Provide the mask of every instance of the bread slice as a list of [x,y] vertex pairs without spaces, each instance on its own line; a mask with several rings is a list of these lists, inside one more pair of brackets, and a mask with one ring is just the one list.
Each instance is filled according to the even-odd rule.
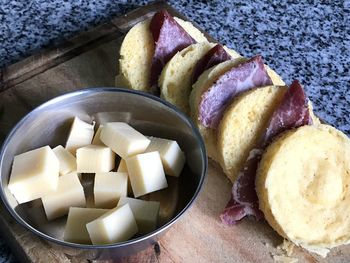
[[321,124],[310,126],[304,126],[284,133],[268,146],[262,157],[257,171],[256,182],[256,189],[259,199],[259,206],[268,222],[280,235],[309,250],[325,256],[330,248],[340,245],[350,243],[350,233],[349,229],[350,223],[350,190],[348,186],[350,182],[350,141],[348,137],[338,130],[328,125]]
[[116,78],[116,86],[130,88],[142,91],[149,91],[149,81],[150,71],[154,49],[153,37],[149,29],[150,19],[141,22],[132,27],[126,35],[123,41],[120,49],[119,70],[119,74]]
[[[207,91],[220,76],[233,67],[246,60],[246,58],[242,57],[236,52],[232,50],[226,49],[233,58],[233,60],[223,62],[205,71],[198,79],[193,85],[193,88],[191,92],[189,101],[191,113],[191,117],[197,126],[204,140],[206,147],[208,156],[219,163],[216,141],[217,141],[216,135],[216,131],[212,129],[204,127],[199,120],[199,114],[198,107],[201,101],[201,97],[203,93]],[[278,74],[266,65],[265,66],[272,81],[275,86],[285,86],[284,82]]]
[[159,85],[161,93],[161,97],[176,106],[182,111],[188,115],[190,114],[189,101],[189,96],[192,89],[191,82],[192,73],[196,63],[216,44],[207,42],[203,42],[191,45],[179,52],[167,63],[163,70],[159,79]]
[[266,127],[274,111],[281,101],[287,89],[285,86],[269,86],[251,90],[244,93],[235,98],[225,112],[217,131],[217,149],[220,163],[224,171],[232,182],[236,179],[239,172],[244,166],[250,151],[256,147],[261,135]]
[[[150,73],[154,51],[154,40],[149,27],[151,19],[146,20],[141,22],[132,27],[126,35],[122,43],[120,50],[119,69],[119,73],[116,77],[116,86],[129,88],[146,92],[150,92]],[[187,22],[175,17],[175,20],[198,42],[206,42],[207,40],[203,34],[189,22]]]
[[208,156],[214,160],[218,162],[216,147],[216,135],[214,130],[204,127],[199,120],[199,106],[201,99],[202,94],[212,86],[216,79],[224,73],[235,65],[239,64],[242,60],[241,58],[237,58],[237,59],[226,61],[219,64],[203,72],[198,79],[194,84],[189,98],[189,102],[191,114],[191,117],[198,128],[204,140]]
[[282,79],[278,74],[267,65],[265,65],[266,70],[268,74],[272,81],[273,85],[278,86],[286,86],[285,82]]

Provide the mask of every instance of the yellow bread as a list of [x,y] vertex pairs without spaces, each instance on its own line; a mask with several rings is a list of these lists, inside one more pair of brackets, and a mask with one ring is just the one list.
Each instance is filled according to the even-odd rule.
[[212,86],[216,79],[224,73],[235,65],[236,65],[243,60],[239,58],[232,60],[223,62],[203,72],[200,76],[196,82],[192,87],[192,90],[190,94],[189,101],[190,109],[191,113],[191,117],[198,128],[204,140],[208,156],[217,162],[216,139],[215,131],[211,129],[208,129],[202,125],[198,118],[199,114],[199,106],[201,99],[202,94]]
[[287,89],[287,87],[267,86],[260,88],[251,90],[244,93],[235,98],[225,112],[217,130],[217,150],[220,164],[226,174],[233,183],[236,178],[238,173],[243,168],[250,151],[255,148],[274,111],[280,103]]
[[312,126],[305,126],[286,132],[276,139],[266,150],[261,159],[257,173],[256,182],[256,188],[259,199],[259,206],[268,222],[280,235],[309,250],[325,256],[328,249],[340,245],[349,243],[350,235],[350,141],[343,133],[328,125],[321,124]]
[[193,70],[198,61],[215,45],[214,43],[204,42],[191,45],[176,54],[166,65],[163,69],[161,75],[159,79],[159,85],[162,98],[173,104],[185,113],[189,115],[190,111],[189,106],[189,97],[192,87],[191,83]]
[[315,115],[313,111],[313,105],[311,101],[309,99],[308,103],[309,111],[311,119],[312,117],[313,125],[316,125],[321,124],[321,123],[320,119],[316,116]]
[[224,50],[230,55],[232,59],[241,58],[242,56],[236,51],[225,46],[223,46]]
[[[193,71],[198,61],[212,48],[216,45],[216,43],[202,42],[190,46],[177,53],[165,66],[159,79],[159,85],[161,92],[161,97],[176,106],[189,116],[190,114],[189,98],[192,88],[191,82]],[[232,58],[237,58],[241,56],[237,52],[226,47],[224,47],[225,51],[230,54]]]
[[[209,157],[218,162],[218,156],[216,142],[216,131],[212,129],[207,128],[202,125],[199,120],[199,106],[201,99],[202,94],[208,90],[220,76],[233,67],[246,60],[246,58],[241,57],[238,53],[232,50],[225,48],[232,57],[232,60],[223,62],[203,72],[194,85],[193,85],[189,100],[190,109],[191,113],[191,117],[197,126],[205,142],[207,153]],[[284,83],[282,79],[272,70],[267,66],[266,66],[268,73],[272,80],[274,85],[277,86]]]
[[283,86],[287,85],[285,83],[279,75],[267,65],[265,65],[265,68],[268,74],[272,81],[273,85],[278,86]]
[[[116,86],[129,88],[142,91],[149,92],[150,90],[150,74],[154,49],[154,42],[152,34],[149,28],[151,19],[146,20],[141,22],[132,27],[126,35],[122,43],[120,50],[119,69],[119,73],[116,77]],[[204,35],[189,22],[186,22],[178,18],[174,19],[198,42],[202,42],[207,41]]]

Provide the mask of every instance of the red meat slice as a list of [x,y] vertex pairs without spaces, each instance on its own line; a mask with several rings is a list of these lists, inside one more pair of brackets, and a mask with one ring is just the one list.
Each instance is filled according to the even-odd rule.
[[225,50],[222,45],[218,44],[217,44],[206,53],[197,63],[194,69],[192,76],[192,84],[196,82],[200,75],[206,70],[212,67],[228,60],[232,59],[232,58]]
[[263,60],[261,56],[256,56],[227,71],[217,79],[213,86],[203,93],[199,107],[199,119],[203,126],[215,129],[218,125],[226,108],[233,98],[239,94],[250,89],[270,85],[272,85],[272,81],[269,76],[265,68]]
[[308,100],[300,83],[295,79],[286,93],[281,103],[274,112],[270,120],[265,132],[261,137],[258,149],[254,149],[251,151],[244,168],[239,174],[237,180],[233,183],[231,199],[220,217],[224,223],[231,225],[236,223],[246,216],[252,215],[258,220],[264,216],[258,207],[258,198],[255,189],[255,183],[256,173],[263,150],[276,136],[285,131],[305,125],[312,125],[312,120],[309,111],[308,104]]
[[178,52],[192,44],[197,43],[176,21],[165,9],[156,13],[153,17],[150,24],[150,29],[153,36],[154,41],[155,45],[155,49],[152,61],[150,82],[151,86],[157,86],[158,78],[163,68],[168,61]]

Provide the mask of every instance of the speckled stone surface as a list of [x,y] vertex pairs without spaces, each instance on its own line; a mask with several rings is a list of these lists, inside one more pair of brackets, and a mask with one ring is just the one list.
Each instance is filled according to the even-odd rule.
[[[171,4],[186,16],[198,24],[215,38],[246,56],[251,56],[255,54],[262,54],[268,64],[278,72],[288,84],[294,79],[299,79],[303,84],[310,98],[314,103],[314,109],[321,118],[350,135],[350,1],[248,1],[201,1],[171,0]],[[2,0],[0,7],[0,67],[13,63],[30,55],[41,48],[58,44],[80,32],[124,13],[149,1],[78,0],[50,0],[16,1]],[[13,257],[0,239],[0,262],[11,262]]]

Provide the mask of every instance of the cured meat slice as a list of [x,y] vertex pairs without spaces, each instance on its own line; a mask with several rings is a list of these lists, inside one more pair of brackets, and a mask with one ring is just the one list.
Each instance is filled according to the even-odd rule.
[[151,85],[156,85],[159,76],[164,66],[174,55],[177,52],[196,42],[176,21],[165,9],[156,13],[153,17],[150,24],[150,29],[152,33],[155,45],[154,55],[153,56],[151,70],[151,77],[150,79]]
[[309,112],[308,104],[308,100],[300,83],[296,79],[291,85],[280,104],[274,112],[265,131],[260,140],[259,149],[253,149],[250,154],[243,169],[239,174],[237,180],[233,183],[231,199],[220,217],[224,223],[231,225],[236,223],[246,216],[253,215],[257,220],[263,217],[258,205],[258,198],[255,189],[255,183],[256,173],[263,150],[273,139],[275,137],[282,132],[305,125],[312,125],[312,119]]
[[199,76],[206,70],[225,61],[232,59],[232,58],[225,50],[222,45],[218,44],[217,44],[206,53],[197,63],[193,72],[192,79],[192,84],[196,82]]
[[263,148],[267,146],[275,136],[286,130],[299,127],[305,125],[312,125],[313,123],[312,117],[309,110],[308,100],[300,83],[296,80],[294,80],[289,89],[285,95],[285,98],[280,105],[273,114],[267,129],[262,139]]
[[203,93],[199,107],[199,119],[204,127],[216,129],[227,106],[233,97],[243,92],[253,88],[271,85],[273,84],[266,70],[261,56],[256,56],[248,60],[229,70],[219,77],[212,87],[208,89],[205,93]]
[[259,220],[263,217],[263,213],[258,209],[257,208],[246,205],[242,205],[235,201],[232,197],[231,198],[226,207],[224,211],[220,216],[223,223],[228,224],[226,225],[231,225],[235,224],[245,217],[248,216],[253,216],[258,220]]

